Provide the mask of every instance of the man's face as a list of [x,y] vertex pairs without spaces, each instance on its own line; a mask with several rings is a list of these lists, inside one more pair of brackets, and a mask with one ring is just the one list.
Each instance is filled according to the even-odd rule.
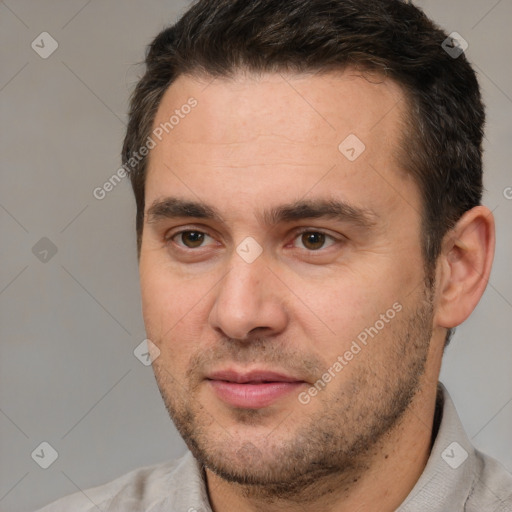
[[[204,81],[182,76],[168,89],[159,107],[154,128],[179,113],[179,119],[151,152],[146,183],[146,210],[140,261],[143,310],[148,337],[161,352],[153,364],[158,385],[171,416],[197,458],[226,479],[284,487],[359,464],[388,430],[395,426],[418,388],[428,354],[433,312],[425,280],[421,246],[421,201],[415,182],[398,168],[397,155],[401,118],[405,107],[401,90],[390,80],[368,80],[349,72],[307,76],[273,74]],[[198,103],[193,109],[182,108],[192,96]]]

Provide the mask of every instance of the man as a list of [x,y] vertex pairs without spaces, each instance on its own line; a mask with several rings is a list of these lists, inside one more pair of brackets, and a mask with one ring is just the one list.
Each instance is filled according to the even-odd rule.
[[476,77],[458,45],[412,5],[396,0],[200,0],[173,26],[160,33],[149,48],[146,72],[134,92],[123,152],[123,167],[130,173],[137,204],[137,226],[143,311],[156,380],[168,411],[191,451],[182,459],[133,472],[109,484],[66,498],[42,510],[163,511],[420,511],[512,511],[512,478],[498,462],[472,448],[445,388],[438,381],[443,351],[454,329],[470,315],[483,294],[490,272],[494,249],[494,219],[489,209],[481,205],[482,185],[481,148],[484,114]]

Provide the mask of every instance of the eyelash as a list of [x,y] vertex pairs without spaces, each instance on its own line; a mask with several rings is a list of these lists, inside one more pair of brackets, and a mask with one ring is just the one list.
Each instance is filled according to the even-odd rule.
[[[331,244],[316,250],[309,250],[305,248],[302,250],[304,250],[311,254],[319,252],[337,243],[342,243],[342,237],[338,238],[320,229],[308,228],[302,228],[295,232],[292,240],[294,241],[302,235],[306,233],[319,234],[324,235],[326,239],[331,241]],[[185,233],[193,232],[202,234],[213,239],[207,232],[198,229],[188,228],[165,236],[164,240],[166,245],[173,243],[176,244],[179,249],[185,252],[189,252],[206,247],[202,245],[196,248],[191,248],[181,245],[174,241],[175,238]]]

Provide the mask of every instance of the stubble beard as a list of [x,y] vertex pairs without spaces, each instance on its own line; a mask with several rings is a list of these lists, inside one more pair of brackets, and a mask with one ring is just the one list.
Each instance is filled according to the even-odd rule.
[[[425,288],[425,292],[413,306],[403,310],[385,329],[390,331],[381,333],[364,348],[364,353],[372,350],[371,343],[387,343],[389,348],[375,366],[359,364],[356,372],[341,385],[335,383],[343,378],[343,373],[315,397],[322,406],[313,413],[307,413],[307,406],[296,402],[288,416],[272,427],[266,435],[242,439],[230,435],[207,409],[207,405],[195,400],[195,392],[201,384],[194,380],[195,368],[201,368],[204,361],[258,361],[262,363],[283,363],[283,368],[290,368],[290,361],[299,361],[299,355],[283,354],[278,343],[256,340],[248,345],[229,340],[210,353],[201,353],[192,358],[185,382],[177,383],[157,359],[153,364],[156,379],[166,407],[175,425],[194,456],[201,464],[226,481],[238,485],[246,496],[255,496],[270,501],[286,499],[299,502],[312,501],[322,494],[330,493],[329,485],[321,486],[335,477],[338,485],[348,488],[369,468],[381,442],[397,427],[419,389],[426,365],[432,331],[433,307],[431,289]],[[257,427],[265,414],[265,410],[236,410],[232,415],[242,427]],[[306,365],[322,372],[314,361],[307,361]],[[338,386],[336,394],[328,392],[330,386]]]

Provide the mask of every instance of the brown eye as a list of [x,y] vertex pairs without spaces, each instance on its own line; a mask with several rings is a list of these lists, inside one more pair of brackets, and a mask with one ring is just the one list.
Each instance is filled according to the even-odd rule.
[[302,245],[309,250],[316,250],[320,249],[324,246],[326,239],[326,234],[319,232],[306,232],[301,234],[301,239]]
[[201,246],[205,238],[205,234],[201,232],[197,231],[184,231],[176,235],[179,239],[183,245],[189,248],[195,248]]

